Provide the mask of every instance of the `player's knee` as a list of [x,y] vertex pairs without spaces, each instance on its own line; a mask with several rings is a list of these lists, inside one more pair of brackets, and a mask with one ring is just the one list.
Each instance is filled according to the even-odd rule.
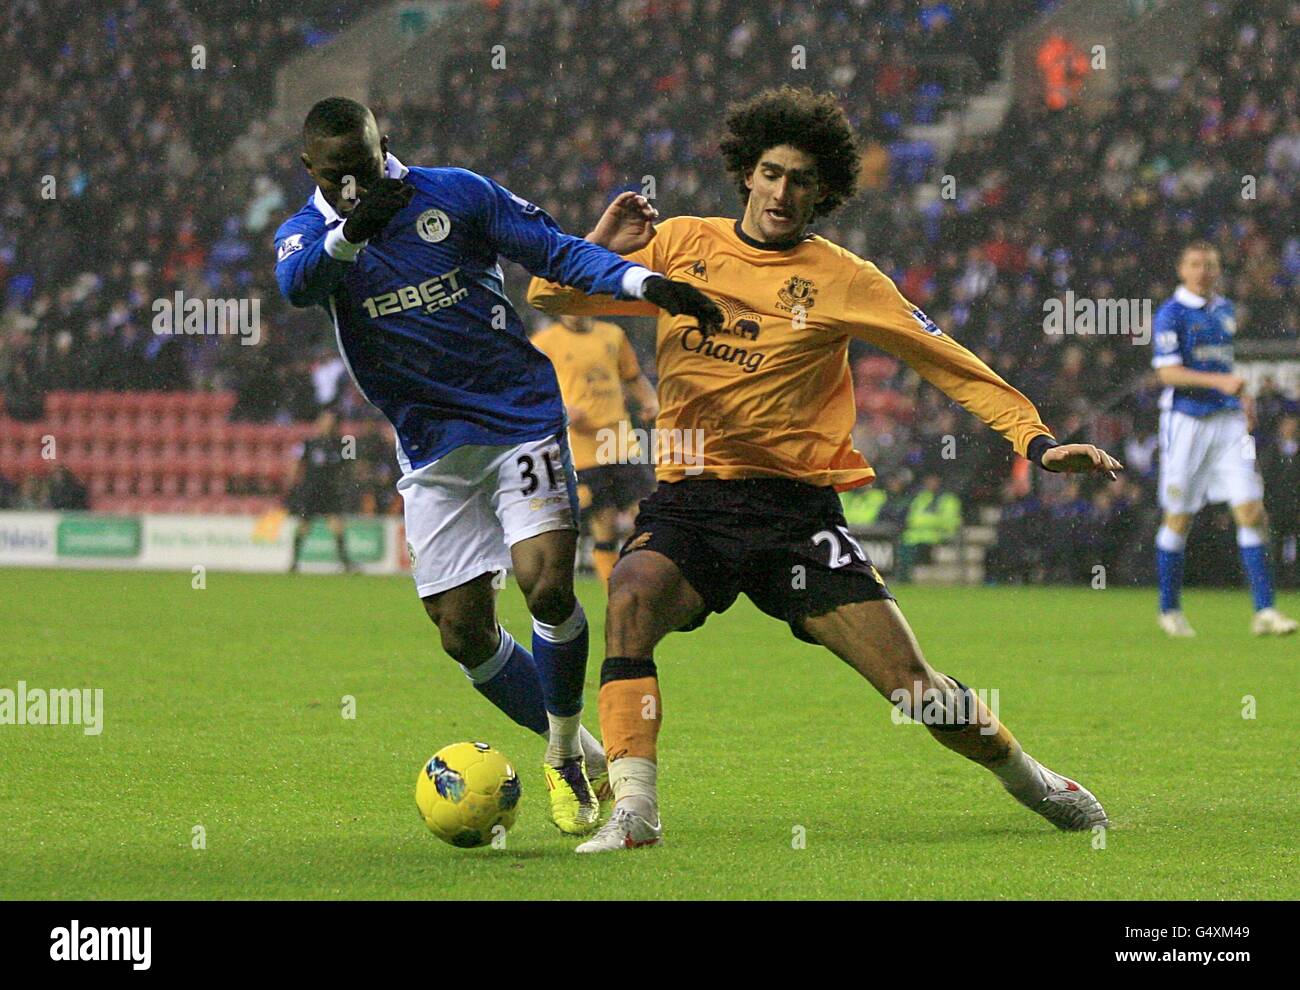
[[652,606],[652,596],[645,587],[633,582],[619,582],[611,580],[607,601],[607,627],[612,630],[621,630],[626,628],[635,618],[646,614],[646,610]]
[[892,704],[904,714],[918,721],[928,699],[949,689],[951,685],[944,676],[936,673],[919,657],[901,659],[890,673],[889,679],[891,686],[887,695]]
[[464,620],[445,615],[438,624],[443,649],[453,660],[471,669],[491,658],[499,645],[498,633],[495,624]]
[[617,513],[613,510],[602,509],[590,516],[588,521],[591,534],[596,541],[602,543],[608,543],[614,541],[616,536]]
[[1262,529],[1266,524],[1266,515],[1263,503],[1258,500],[1233,507],[1233,514],[1238,525],[1255,529]]
[[568,582],[544,577],[536,582],[526,593],[527,606],[532,616],[539,621],[551,625],[560,625],[573,614],[575,601],[572,585]]

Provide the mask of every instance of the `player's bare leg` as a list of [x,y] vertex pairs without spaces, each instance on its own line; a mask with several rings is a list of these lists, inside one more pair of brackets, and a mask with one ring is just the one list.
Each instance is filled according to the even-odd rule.
[[[924,723],[939,743],[993,772],[1013,797],[1064,830],[1080,830],[1109,825],[1105,813],[1096,798],[1082,786],[1044,767],[1023,751],[1017,739],[977,697],[958,681],[934,669],[927,663],[907,622],[893,601],[856,602],[804,620],[803,629],[851,666],[906,714]],[[936,710],[942,713],[942,718],[927,717]]]
[[599,700],[601,725],[616,804],[612,817],[593,838],[578,847],[577,852],[591,853],[658,844],[662,834],[657,801],[657,739],[664,714],[652,652],[661,640],[699,614],[705,604],[670,559],[656,551],[641,550],[622,557],[611,574],[606,623],[606,659],[602,667]]
[[1267,559],[1268,524],[1263,502],[1258,499],[1232,506],[1231,510],[1237,526],[1237,538],[1243,566],[1250,584],[1255,610],[1251,631],[1256,635],[1287,635],[1297,631],[1297,622],[1278,611],[1274,604],[1274,593],[1271,568]]
[[[443,648],[462,668],[478,692],[516,723],[537,733],[545,739],[549,739],[549,723],[544,701],[542,682],[532,656],[498,623],[495,610],[498,573],[488,572],[459,586],[422,599],[426,612],[438,628]],[[603,756],[600,744],[582,728],[583,744],[599,756]]]
[[593,556],[593,564],[598,575],[607,588],[611,573],[618,559],[618,555],[616,547],[618,510],[612,506],[608,506],[585,514],[594,543]]
[[345,573],[352,573],[356,570],[356,566],[349,557],[346,547],[346,530],[343,518],[338,515],[329,515],[327,519],[327,526],[334,538],[337,553]]
[[1166,512],[1156,538],[1158,578],[1160,599],[1159,626],[1167,635],[1177,638],[1189,638],[1196,635],[1181,608],[1181,594],[1183,578],[1184,551],[1192,516],[1186,513]]
[[511,547],[512,564],[533,620],[533,655],[542,685],[548,725],[548,743],[544,761],[544,772],[551,801],[552,819],[561,830],[570,834],[585,834],[595,827],[600,811],[598,794],[605,771],[603,751],[596,744],[588,768],[581,722],[589,640],[586,616],[574,593],[574,568],[577,534],[575,529],[556,529],[522,540]]
[[296,522],[293,543],[293,552],[290,573],[299,573],[302,546],[306,536],[310,529],[311,521],[309,517],[299,517]]
[[486,663],[497,651],[500,641],[495,609],[496,592],[493,582],[495,575],[489,572],[451,589],[422,599],[426,613],[438,628],[443,649],[456,662],[471,671]]

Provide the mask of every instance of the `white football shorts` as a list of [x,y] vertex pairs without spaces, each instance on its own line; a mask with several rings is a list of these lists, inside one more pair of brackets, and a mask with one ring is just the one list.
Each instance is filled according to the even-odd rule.
[[577,480],[565,434],[509,446],[470,445],[457,448],[435,462],[405,474],[396,485],[403,498],[407,549],[418,594],[423,598],[459,586],[487,572],[507,573],[511,565],[510,546],[529,538],[553,530],[578,528]]
[[1248,430],[1245,414],[1238,410],[1227,410],[1200,417],[1165,409],[1161,414],[1159,431],[1160,473],[1159,487],[1161,507],[1168,513],[1194,514],[1210,500],[1225,501],[1234,506],[1263,499],[1263,484],[1256,467],[1254,442]]

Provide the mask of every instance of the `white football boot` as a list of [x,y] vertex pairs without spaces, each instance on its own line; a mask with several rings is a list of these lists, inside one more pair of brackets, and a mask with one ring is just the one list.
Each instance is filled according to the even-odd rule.
[[1161,612],[1158,620],[1161,629],[1171,637],[1180,638],[1188,638],[1196,636],[1196,632],[1190,625],[1183,612],[1179,611]]
[[661,821],[657,819],[653,824],[625,807],[616,807],[610,818],[592,838],[576,847],[576,853],[594,853],[653,846],[661,843],[663,831]]
[[1086,831],[1098,826],[1106,828],[1110,825],[1107,815],[1097,798],[1088,790],[1075,781],[1054,772],[1035,760],[1035,765],[1048,789],[1048,794],[1037,801],[1018,799],[1028,808],[1044,817],[1058,828],[1067,831]]
[[1271,607],[1256,611],[1252,621],[1252,631],[1254,635],[1286,635],[1297,632],[1298,625],[1296,621],[1288,617],[1276,609]]

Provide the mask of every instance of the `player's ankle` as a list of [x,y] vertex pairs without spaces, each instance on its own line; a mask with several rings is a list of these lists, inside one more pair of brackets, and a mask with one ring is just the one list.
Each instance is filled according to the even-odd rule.
[[622,757],[609,763],[610,782],[616,799],[616,806],[626,808],[653,823],[657,815],[657,765],[654,760],[636,757]]
[[1017,744],[1007,759],[989,768],[999,779],[1008,792],[1023,803],[1034,803],[1046,796],[1050,789],[1040,764]]
[[570,716],[560,716],[548,711],[547,716],[549,725],[548,740],[544,759],[547,764],[558,767],[565,761],[584,756],[580,739],[581,721],[581,712]]
[[616,804],[616,809],[625,809],[652,824],[658,820],[657,800],[644,794],[632,794],[618,800]]

